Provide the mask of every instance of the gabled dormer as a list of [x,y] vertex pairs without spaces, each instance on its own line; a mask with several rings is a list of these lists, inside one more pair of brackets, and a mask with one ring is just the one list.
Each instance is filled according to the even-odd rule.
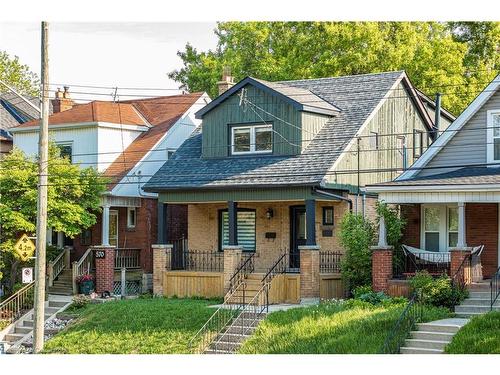
[[230,88],[201,110],[196,113],[197,118],[202,118],[203,124],[202,157],[207,158],[239,157],[272,155],[279,156],[300,154],[328,120],[336,116],[341,111],[337,107],[324,100],[309,90],[247,77]]

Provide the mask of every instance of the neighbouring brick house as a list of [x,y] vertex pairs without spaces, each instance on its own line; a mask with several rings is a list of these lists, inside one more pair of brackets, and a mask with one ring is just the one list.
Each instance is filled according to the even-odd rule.
[[500,76],[497,76],[414,164],[411,168],[393,181],[368,186],[368,191],[378,194],[381,201],[399,206],[403,217],[407,222],[402,243],[411,247],[404,255],[413,262],[403,262],[404,267],[390,267],[385,270],[376,269],[374,264],[374,277],[385,281],[376,283],[376,289],[390,289],[394,283],[387,283],[387,279],[400,278],[413,274],[419,267],[439,273],[444,271],[453,277],[457,271],[457,267],[466,256],[472,259],[473,278],[491,278],[498,270],[500,259],[499,237],[500,233],[499,209],[500,201],[500,144],[499,140],[500,118]]
[[[58,90],[52,104],[55,112],[49,117],[49,137],[60,147],[62,155],[69,157],[73,163],[86,167],[92,166],[111,180],[101,199],[102,213],[98,214],[98,223],[73,239],[66,238],[63,233],[49,231],[49,242],[60,247],[68,244],[71,248],[71,260],[82,264],[84,259],[91,258],[93,253],[90,249],[95,246],[114,249],[115,269],[124,266],[132,270],[150,274],[152,270],[151,245],[157,243],[157,195],[144,192],[142,188],[149,179],[174,153],[183,142],[201,124],[193,115],[211,100],[205,93],[197,93],[113,102],[95,101],[77,105],[71,98],[66,87],[63,92]],[[39,120],[30,121],[11,129],[15,145],[30,155],[37,152]],[[181,238],[187,235],[187,206],[172,205],[169,209],[168,233],[171,238]],[[80,272],[89,272],[82,265]],[[109,285],[105,290],[111,290]]]
[[[160,209],[158,270],[155,262],[155,292],[170,295],[222,295],[243,272],[248,282],[262,278],[268,273],[284,275],[283,295],[275,300],[297,301],[303,298],[317,298],[322,293],[332,296],[340,294],[338,268],[342,250],[338,238],[340,220],[345,213],[351,210],[373,217],[376,198],[360,193],[363,186],[395,177],[416,159],[433,140],[434,124],[420,96],[403,71],[393,72],[331,78],[276,82],[270,82],[248,77],[234,85],[227,75],[219,84],[227,90],[197,113],[203,124],[159,170],[145,186],[145,191],[159,193]],[[163,222],[169,217],[166,211],[171,204],[184,204],[188,206],[188,242],[182,246],[172,241]],[[377,173],[361,173],[367,169],[387,170]],[[219,279],[212,277],[207,271],[219,272]],[[200,271],[194,276],[183,271]]]

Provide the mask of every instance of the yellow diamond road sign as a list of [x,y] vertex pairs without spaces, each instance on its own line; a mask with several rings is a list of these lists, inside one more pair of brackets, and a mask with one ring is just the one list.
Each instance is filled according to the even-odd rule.
[[14,248],[19,257],[22,261],[26,261],[30,259],[33,255],[35,250],[35,246],[34,244],[25,233],[23,236],[19,239]]

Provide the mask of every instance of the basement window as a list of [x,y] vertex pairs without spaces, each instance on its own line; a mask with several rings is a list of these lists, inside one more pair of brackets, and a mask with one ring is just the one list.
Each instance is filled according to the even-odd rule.
[[231,153],[234,155],[241,155],[259,153],[272,153],[272,125],[265,124],[267,125],[257,125],[235,126],[231,127]]

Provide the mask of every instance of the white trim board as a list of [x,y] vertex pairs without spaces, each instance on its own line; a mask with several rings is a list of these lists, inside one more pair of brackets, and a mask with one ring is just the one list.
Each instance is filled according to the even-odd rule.
[[397,181],[406,180],[411,178],[418,174],[420,170],[428,164],[437,154],[453,137],[490,98],[492,96],[493,96],[500,86],[500,73],[474,100],[458,117],[436,140],[411,167],[410,169],[406,171],[396,178]]

